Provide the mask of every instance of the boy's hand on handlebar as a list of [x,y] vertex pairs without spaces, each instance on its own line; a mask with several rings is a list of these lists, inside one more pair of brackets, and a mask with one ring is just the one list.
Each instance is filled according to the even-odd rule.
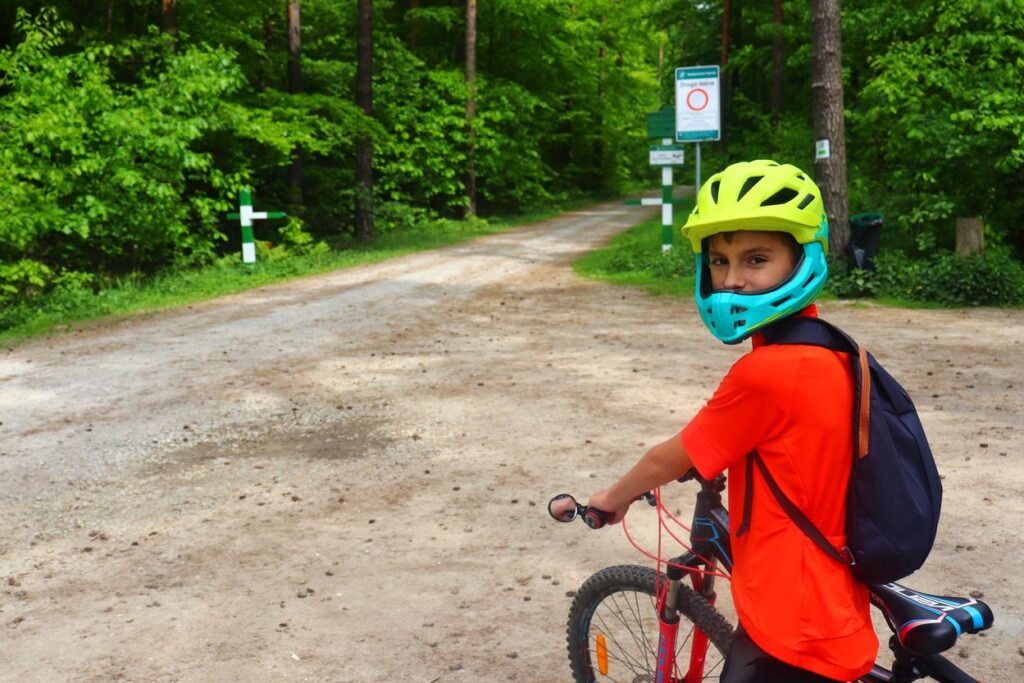
[[600,510],[606,513],[606,524],[616,524],[621,522],[633,501],[629,501],[621,505],[617,504],[610,495],[610,489],[604,489],[591,496],[586,507]]

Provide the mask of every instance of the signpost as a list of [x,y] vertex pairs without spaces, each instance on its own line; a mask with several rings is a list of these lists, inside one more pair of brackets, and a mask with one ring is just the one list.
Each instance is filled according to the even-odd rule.
[[720,70],[718,66],[698,66],[676,68],[676,112],[675,141],[680,142],[696,142],[696,172],[695,195],[699,192],[701,183],[700,164],[700,141],[718,141],[721,136],[720,93]]
[[227,213],[227,218],[240,220],[242,235],[242,253],[243,263],[252,266],[256,261],[256,254],[252,220],[285,218],[286,214],[282,212],[254,212],[252,205],[252,195],[251,190],[244,188],[240,190],[239,212]]
[[663,144],[661,145],[652,145],[650,149],[649,162],[651,166],[659,166],[663,167],[680,166],[684,164],[684,145]]
[[674,144],[675,128],[675,114],[669,106],[659,111],[647,114],[647,128],[648,138],[661,139],[661,144],[652,144],[649,149],[649,165],[661,168],[662,182],[662,196],[658,198],[649,198],[629,199],[624,202],[628,205],[660,205],[662,209],[662,253],[668,253],[672,248],[673,204],[673,167],[684,165],[684,145]]

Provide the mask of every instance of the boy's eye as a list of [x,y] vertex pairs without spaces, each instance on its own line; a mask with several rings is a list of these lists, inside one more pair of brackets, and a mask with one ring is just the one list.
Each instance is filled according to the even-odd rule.
[[722,257],[712,257],[708,260],[712,266],[722,266],[727,265],[728,261]]
[[756,255],[750,258],[750,263],[755,265],[759,265],[767,262],[767,260],[764,256]]

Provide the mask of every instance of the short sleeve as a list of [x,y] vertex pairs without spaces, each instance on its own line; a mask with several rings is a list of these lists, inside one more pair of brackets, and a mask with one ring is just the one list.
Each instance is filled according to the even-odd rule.
[[765,347],[747,354],[734,364],[708,402],[683,429],[681,435],[683,446],[701,476],[711,478],[719,474],[748,454],[774,430],[779,429],[786,414],[795,374],[780,365],[781,355],[773,353],[774,347]]

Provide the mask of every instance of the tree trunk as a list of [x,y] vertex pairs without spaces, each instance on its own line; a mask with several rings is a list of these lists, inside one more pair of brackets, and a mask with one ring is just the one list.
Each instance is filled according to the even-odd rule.
[[106,16],[106,38],[108,42],[112,42],[113,22],[113,17],[115,0],[108,0]]
[[178,25],[177,8],[178,0],[162,0],[161,29],[166,33],[173,34],[177,33]]
[[815,153],[815,178],[821,190],[830,229],[830,253],[834,259],[843,254],[849,241],[847,182],[842,72],[841,0],[811,0],[812,84],[812,107],[813,129],[817,150],[827,144],[828,154]]
[[[365,136],[360,136],[357,141],[357,173],[355,235],[358,241],[366,243],[374,240],[372,145],[372,140]],[[372,116],[372,71],[373,49],[372,31],[373,17],[372,0],[358,0],[357,54],[357,85],[356,90],[357,106],[368,116]]]
[[288,51],[289,55],[288,64],[288,81],[289,93],[296,94],[303,92],[301,57],[301,3],[297,0],[291,0],[288,4]]
[[605,81],[607,50],[604,40],[604,32],[603,27],[607,18],[602,14],[600,21],[602,26],[601,35],[601,44],[599,50],[597,93],[598,102],[597,121],[597,135],[594,145],[594,167],[599,170],[598,177],[601,179],[597,187],[605,190],[605,183],[603,179],[607,178],[605,164],[605,122],[606,118],[605,93]]
[[415,10],[419,9],[421,5],[421,0],[411,0],[411,8],[414,12],[410,20],[409,48],[411,52],[415,52],[417,48],[418,36],[418,18]]
[[720,65],[723,69],[728,61],[729,46],[730,40],[730,18],[732,5],[731,0],[723,0],[723,8],[721,37],[720,60]]
[[725,153],[726,138],[725,127],[730,96],[730,80],[727,68],[731,38],[731,27],[730,22],[732,11],[732,0],[723,0],[723,11],[721,35],[720,64],[720,103],[720,137],[715,145],[720,152]]
[[777,119],[781,117],[783,106],[783,64],[784,58],[782,30],[783,26],[783,15],[782,0],[774,0],[774,28],[773,51],[772,90],[772,114]]
[[257,76],[256,88],[261,92],[265,92],[267,90],[271,72],[272,60],[271,56],[273,55],[276,41],[274,16],[269,15],[265,15],[263,25],[264,58],[262,66]]
[[[301,56],[301,3],[297,0],[291,0],[288,4],[288,89],[290,94],[301,94],[303,90]],[[289,175],[290,193],[290,209],[293,214],[301,214],[303,202],[303,169],[304,151],[299,144],[294,151]]]
[[984,252],[984,225],[981,217],[957,217],[956,222],[956,253],[965,256]]
[[477,199],[475,153],[475,142],[476,134],[475,127],[476,97],[476,45],[477,41],[476,20],[476,0],[466,0],[466,58],[465,75],[468,91],[466,106],[467,158],[466,188],[467,202],[465,210],[465,218],[477,216]]
[[177,39],[178,25],[177,6],[178,0],[161,0],[161,30],[166,34],[171,37],[169,50],[173,53],[177,53]]

